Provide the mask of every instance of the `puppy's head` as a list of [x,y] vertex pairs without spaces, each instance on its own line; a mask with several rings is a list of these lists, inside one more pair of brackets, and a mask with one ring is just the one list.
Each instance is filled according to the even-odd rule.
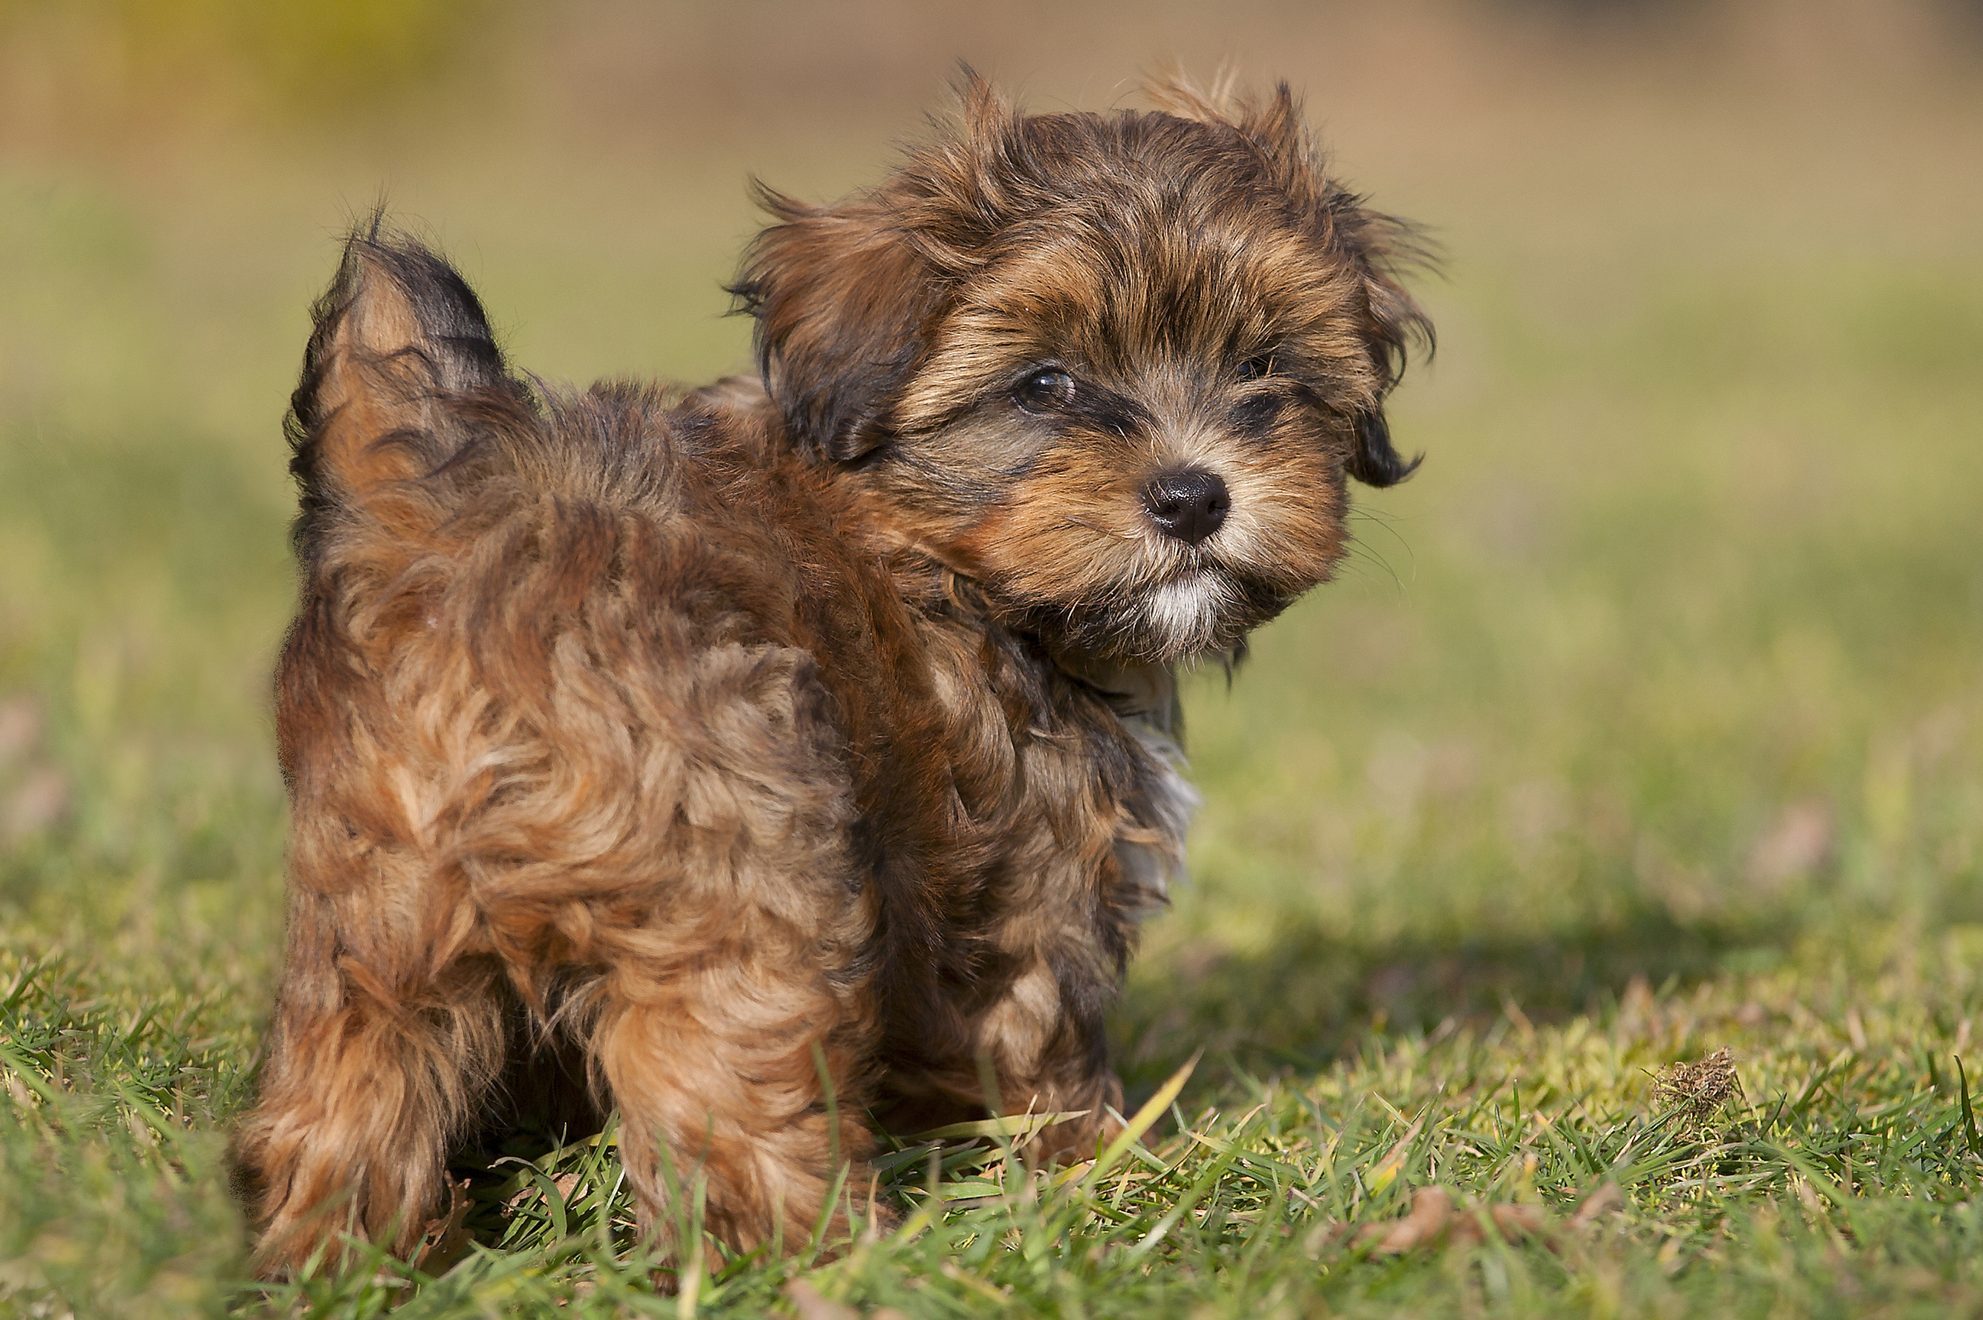
[[1070,654],[1115,661],[1165,662],[1225,651],[1329,574],[1345,548],[1346,477],[1389,486],[1414,469],[1392,446],[1381,409],[1414,339],[1430,343],[1430,325],[1397,281],[1396,266],[1412,254],[1408,231],[1327,178],[1286,85],[1258,105],[1173,85],[1159,91],[1163,111],[1021,116],[980,80],[967,78],[961,126],[911,156],[879,189],[821,208],[766,194],[777,222],[755,241],[735,291],[757,321],[757,351],[767,388],[795,442],[868,485],[906,535],[979,583],[997,610]]

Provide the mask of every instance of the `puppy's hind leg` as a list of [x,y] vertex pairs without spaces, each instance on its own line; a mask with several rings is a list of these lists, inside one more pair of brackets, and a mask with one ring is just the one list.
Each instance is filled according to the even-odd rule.
[[235,1175],[259,1230],[255,1266],[266,1277],[293,1276],[317,1256],[332,1264],[342,1258],[347,1233],[406,1255],[442,1206],[445,1152],[472,1117],[502,1061],[507,991],[493,962],[459,965],[444,975],[415,982],[403,979],[374,952],[366,963],[348,951],[297,947],[332,935],[328,925],[296,911],[287,979],[277,1011],[257,1101],[237,1130],[233,1152]]

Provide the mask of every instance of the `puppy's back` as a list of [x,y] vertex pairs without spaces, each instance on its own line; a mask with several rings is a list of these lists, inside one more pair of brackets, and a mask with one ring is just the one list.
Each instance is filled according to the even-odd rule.
[[[580,394],[525,386],[507,371],[472,292],[437,256],[374,231],[352,239],[332,290],[322,301],[289,425],[302,501],[296,535],[302,578],[299,609],[277,669],[277,742],[294,809],[291,874],[300,892],[365,894],[366,924],[416,911],[449,916],[398,947],[425,947],[437,966],[465,953],[501,953],[515,976],[568,959],[591,936],[585,907],[616,886],[647,882],[672,826],[728,832],[727,818],[787,816],[790,784],[845,784],[843,740],[815,663],[822,579],[847,552],[802,463],[774,452],[749,389],[684,398],[642,383],[607,383]],[[822,819],[841,820],[838,800],[817,804]]]

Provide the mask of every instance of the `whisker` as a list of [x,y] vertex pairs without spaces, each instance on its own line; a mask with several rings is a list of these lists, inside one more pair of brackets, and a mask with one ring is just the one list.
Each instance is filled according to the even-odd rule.
[[1346,566],[1353,566],[1360,563],[1372,566],[1383,571],[1401,596],[1405,591],[1405,582],[1385,558],[1370,547],[1352,540],[1348,545],[1349,557],[1345,561]]
[[1068,515],[1063,517],[1061,526],[1075,526],[1120,540],[1140,543],[1141,539],[1131,533],[1115,531],[1074,516]]
[[[1414,576],[1416,567],[1415,556],[1409,543],[1394,525],[1397,517],[1370,510],[1351,510],[1350,519],[1364,518],[1389,535],[1404,552]],[[1351,543],[1352,547],[1362,543],[1353,537]]]

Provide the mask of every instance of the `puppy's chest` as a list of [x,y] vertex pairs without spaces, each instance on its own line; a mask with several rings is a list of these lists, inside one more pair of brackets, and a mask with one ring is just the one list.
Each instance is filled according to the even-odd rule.
[[1144,769],[1138,777],[1132,817],[1118,832],[1114,852],[1121,870],[1124,901],[1139,917],[1167,904],[1172,883],[1184,880],[1186,835],[1201,798],[1186,776],[1174,676],[1164,672],[1164,703],[1156,709],[1133,707],[1119,716],[1144,753]]
[[1165,905],[1171,886],[1183,877],[1185,837],[1198,797],[1185,777],[1175,681],[1169,670],[1153,668],[1072,675],[1018,646],[985,646],[981,637],[939,649],[933,684],[943,715],[953,819],[965,857],[980,857],[982,877],[999,885],[1001,903],[1050,902],[1090,894],[1124,916],[1139,917]]

